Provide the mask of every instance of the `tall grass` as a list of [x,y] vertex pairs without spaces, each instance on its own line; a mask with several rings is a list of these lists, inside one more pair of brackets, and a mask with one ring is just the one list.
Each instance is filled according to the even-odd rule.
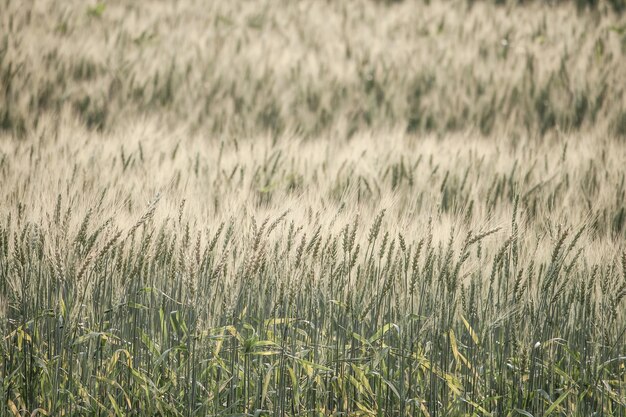
[[362,415],[625,416],[626,257],[625,252],[623,144],[612,139],[568,137],[539,140],[480,139],[464,136],[414,139],[399,132],[342,140],[244,139],[209,142],[200,137],[176,140],[177,135],[140,123],[136,128],[103,136],[66,121],[56,131],[53,123],[42,122],[41,130],[57,140],[42,140],[40,131],[22,141],[4,140],[1,156],[0,301],[2,401],[7,415]]
[[0,416],[532,416],[626,416],[626,104],[624,96],[626,37],[621,0],[562,2],[473,1],[227,2],[178,1],[105,2],[0,0]]

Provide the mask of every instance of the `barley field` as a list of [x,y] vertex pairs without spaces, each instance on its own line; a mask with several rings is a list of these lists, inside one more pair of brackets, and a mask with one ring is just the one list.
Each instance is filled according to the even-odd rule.
[[410,0],[168,2],[156,1],[0,0],[0,416],[359,416],[626,417],[626,14],[623,0],[534,1]]

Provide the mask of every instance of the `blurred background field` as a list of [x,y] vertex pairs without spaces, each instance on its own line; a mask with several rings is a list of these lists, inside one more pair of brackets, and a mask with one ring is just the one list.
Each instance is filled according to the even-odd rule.
[[541,2],[507,3],[451,1],[413,2],[345,1],[210,2],[110,1],[100,3],[3,0],[0,41],[0,129],[20,133],[36,125],[41,114],[69,107],[90,127],[107,130],[146,115],[208,135],[219,133],[246,135],[268,132],[315,136],[333,132],[343,137],[362,131],[402,127],[408,132],[455,132],[471,128],[482,134],[503,133],[534,136],[553,131],[591,130],[626,136],[626,103],[624,98],[626,23],[622,14],[613,11],[620,8],[620,2]]

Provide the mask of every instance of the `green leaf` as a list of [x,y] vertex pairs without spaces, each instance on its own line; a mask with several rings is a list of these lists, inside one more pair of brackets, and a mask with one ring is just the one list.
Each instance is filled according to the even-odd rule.
[[534,417],[534,415],[526,411],[516,408],[515,407],[514,411],[521,415],[522,415],[526,417]]
[[569,394],[571,393],[571,389],[567,389],[556,401],[554,401],[546,411],[544,415],[544,417],[548,417],[552,412],[556,410],[560,403],[564,401]]
[[113,396],[109,393],[107,395],[114,410],[116,415],[119,417],[123,417],[124,415],[121,410],[119,406]]
[[399,333],[400,330],[398,326],[394,323],[387,323],[380,329],[369,339],[369,343],[372,343],[377,340],[384,336],[390,329],[394,328]]

